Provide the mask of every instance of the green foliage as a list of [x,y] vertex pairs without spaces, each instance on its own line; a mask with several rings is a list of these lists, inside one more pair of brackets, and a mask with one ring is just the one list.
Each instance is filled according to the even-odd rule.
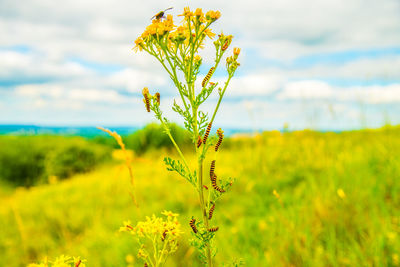
[[31,186],[41,181],[46,181],[48,176],[54,175],[60,178],[66,178],[74,174],[88,171],[98,164],[109,158],[110,150],[109,148],[91,143],[79,137],[43,136],[0,136],[0,143],[1,148],[0,153],[0,179],[4,180],[12,184],[20,186]]
[[167,166],[167,170],[170,171],[174,171],[176,172],[183,177],[189,182],[196,188],[197,179],[196,175],[196,171],[194,171],[194,174],[188,173],[188,172],[185,166],[178,160],[174,160],[169,157],[165,157],[164,160],[164,161]]
[[[213,241],[218,248],[218,256],[215,260],[215,266],[231,266],[232,260],[242,258],[247,266],[398,266],[400,254],[400,128],[336,133],[324,133],[305,131],[287,133],[267,132],[250,138],[243,136],[231,137],[231,150],[226,147],[218,153],[218,177],[225,180],[231,175],[239,178],[231,187],[232,194],[223,194],[216,205],[210,227],[219,226],[217,237]],[[134,222],[141,221],[145,215],[157,214],[165,209],[177,211],[185,236],[175,254],[170,256],[168,266],[202,266],[198,253],[193,250],[187,240],[194,237],[188,221],[193,216],[197,219],[196,224],[199,229],[203,227],[197,199],[192,196],[192,186],[180,177],[164,170],[165,165],[159,152],[155,151],[133,160],[139,210],[134,207],[128,192],[130,184],[129,174],[122,164],[111,168],[107,165],[92,172],[79,175],[54,185],[45,185],[19,190],[0,199],[0,259],[10,267],[24,266],[28,263],[40,261],[47,255],[51,260],[62,254],[79,255],[88,260],[89,266],[127,266],[126,255],[136,256],[137,247],[130,236],[116,233],[122,221],[128,218]],[[187,154],[188,160],[197,160],[196,154]],[[142,266],[141,262],[136,258],[133,266]],[[280,194],[279,200],[273,193],[274,188]]]
[[90,144],[86,141],[78,139],[71,142],[66,142],[51,150],[46,157],[47,171],[48,174],[57,176],[62,179],[67,178],[74,174],[85,172],[92,170],[95,166],[109,157],[110,151],[98,145]]
[[27,186],[33,185],[45,172],[45,164],[46,152],[49,148],[45,144],[43,138],[38,138],[35,142],[33,138],[25,137],[3,136],[0,139],[0,179],[3,179],[13,184]]
[[114,138],[113,138],[108,135],[97,135],[93,137],[88,139],[89,141],[94,143],[97,144],[108,146],[115,149],[119,149],[120,148],[117,142],[115,142]]
[[[128,149],[133,149],[139,156],[149,150],[156,150],[162,148],[172,149],[173,145],[171,141],[168,136],[164,133],[164,129],[162,125],[153,123],[147,125],[143,128],[130,135],[123,137],[125,143]],[[175,140],[179,145],[184,147],[191,144],[191,139],[189,135],[183,128],[176,124],[172,123],[169,126],[171,133],[175,138]]]

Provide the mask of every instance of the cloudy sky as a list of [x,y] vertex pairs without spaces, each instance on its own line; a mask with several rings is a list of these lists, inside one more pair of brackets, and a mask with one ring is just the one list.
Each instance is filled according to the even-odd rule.
[[[140,93],[144,86],[161,92],[163,110],[174,120],[178,120],[169,105],[177,93],[168,77],[156,60],[144,53],[134,53],[131,49],[136,38],[150,22],[150,18],[160,10],[172,6],[171,15],[181,14],[184,7],[220,10],[223,16],[215,24],[215,31],[235,35],[233,46],[242,47],[241,64],[217,116],[216,122],[223,127],[253,129],[280,129],[286,123],[292,128],[333,129],[337,130],[381,126],[387,122],[400,124],[400,0],[351,0],[255,1],[208,1],[187,1],[83,0],[0,0],[0,124],[72,125],[77,126],[141,126],[153,119],[145,112]],[[205,65],[203,71],[207,71],[213,55],[212,51],[204,49]],[[203,109],[210,112],[217,101],[214,96]],[[215,79],[222,80],[225,72],[216,72]]]

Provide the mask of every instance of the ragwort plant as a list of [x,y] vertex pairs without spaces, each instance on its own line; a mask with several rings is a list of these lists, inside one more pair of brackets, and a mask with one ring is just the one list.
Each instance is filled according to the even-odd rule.
[[[212,77],[219,65],[232,40],[232,35],[220,34],[213,43],[215,48],[215,62],[203,79],[200,88],[195,88],[195,82],[199,76],[202,59],[198,53],[200,49],[204,47],[207,38],[213,39],[216,34],[212,32],[211,26],[221,15],[219,11],[208,11],[205,15],[199,7],[193,13],[187,6],[180,16],[184,18],[179,26],[174,25],[173,16],[168,14],[165,18],[164,12],[158,13],[147,28],[135,42],[134,51],[144,51],[156,58],[169,75],[174,84],[178,90],[180,105],[175,100],[171,109],[183,117],[185,128],[190,132],[197,157],[197,170],[192,170],[180,148],[175,141],[171,133],[168,119],[164,117],[160,105],[160,92],[151,94],[146,86],[142,91],[146,110],[153,113],[162,125],[165,132],[171,140],[179,155],[180,159],[173,159],[167,156],[164,160],[168,170],[176,172],[188,181],[194,188],[198,194],[200,204],[201,218],[192,217],[190,221],[193,238],[191,243],[199,250],[202,261],[208,266],[212,266],[216,251],[213,240],[219,228],[212,223],[213,216],[218,200],[232,186],[232,179],[217,179],[216,170],[216,155],[223,139],[223,131],[219,128],[216,136],[209,136],[217,113],[227,88],[239,64],[237,60],[240,52],[239,48],[233,48],[233,55],[226,58],[227,79],[221,87],[218,82],[211,82]],[[218,95],[218,100],[210,118],[207,112],[200,109],[201,106],[215,90]],[[206,156],[211,147],[213,151],[211,165],[207,168],[208,176],[204,172]]]
[[166,221],[162,218],[156,217],[153,213],[152,217],[146,217],[146,221],[138,222],[136,226],[132,226],[130,221],[125,221],[122,227],[120,227],[120,231],[125,231],[130,233],[135,236],[140,248],[138,252],[138,257],[144,261],[144,266],[150,266],[155,267],[164,266],[165,263],[169,255],[174,253],[178,247],[178,239],[183,232],[181,230],[181,226],[177,218],[179,215],[170,211],[163,211],[162,214],[166,216]]

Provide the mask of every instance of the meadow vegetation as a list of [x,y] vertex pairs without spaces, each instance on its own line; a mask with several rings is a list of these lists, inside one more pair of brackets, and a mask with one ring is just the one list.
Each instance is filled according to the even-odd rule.
[[[283,133],[275,132],[266,132],[252,136],[234,137],[223,143],[218,156],[218,169],[221,176],[234,175],[237,179],[231,189],[232,193],[222,197],[216,209],[223,209],[215,219],[219,227],[219,238],[215,240],[219,255],[215,262],[216,266],[228,266],[234,261],[239,262],[241,258],[247,266],[400,266],[400,127],[386,127],[378,130],[366,130],[336,133],[329,132],[299,131]],[[123,220],[130,219],[133,223],[144,220],[145,216],[171,210],[180,214],[179,219],[183,232],[177,252],[169,257],[168,266],[201,266],[198,253],[189,243],[191,229],[188,222],[193,214],[198,214],[198,200],[191,192],[190,184],[177,174],[165,170],[163,157],[172,154],[164,147],[157,151],[151,150],[141,155],[135,154],[132,164],[135,180],[138,208],[134,205],[129,195],[129,175],[124,162],[117,151],[113,153],[114,159],[98,166],[92,171],[50,184],[45,184],[28,188],[21,187],[0,196],[0,262],[10,267],[23,265],[40,260],[44,257],[55,258],[62,254],[77,256],[87,259],[87,266],[142,266],[136,255],[139,248],[132,237],[118,231]],[[187,154],[188,162],[195,162],[196,154]]]
[[[70,177],[75,174],[88,172],[92,170],[97,166],[111,160],[111,150],[119,147],[114,139],[108,136],[102,135],[86,138],[75,136],[40,135],[36,136],[0,135],[0,182],[4,186],[8,184],[11,186],[25,186],[27,187],[51,181],[55,179],[65,179]],[[123,137],[126,147],[131,150],[140,155],[148,151],[154,151],[160,149],[165,149],[169,150],[173,148],[168,136],[162,132],[162,125],[153,123],[147,125],[141,129]],[[171,123],[170,126],[171,132],[175,137],[178,144],[183,148],[188,147],[191,142],[190,138],[184,129],[175,124]]]

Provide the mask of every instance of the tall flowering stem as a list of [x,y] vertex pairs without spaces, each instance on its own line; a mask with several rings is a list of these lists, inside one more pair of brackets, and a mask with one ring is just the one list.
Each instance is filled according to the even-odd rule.
[[[186,130],[190,132],[197,157],[197,170],[192,170],[180,148],[171,133],[168,119],[164,117],[160,107],[160,93],[151,94],[147,87],[143,89],[144,104],[148,112],[153,111],[156,117],[160,122],[178,152],[180,159],[172,159],[168,157],[164,159],[168,170],[175,171],[192,184],[198,194],[202,219],[193,217],[190,221],[193,236],[192,244],[199,249],[200,255],[206,265],[213,266],[213,259],[216,250],[212,242],[219,227],[211,224],[212,214],[216,206],[217,201],[222,194],[228,191],[232,183],[231,179],[218,180],[215,171],[215,164],[217,149],[213,150],[214,166],[209,178],[204,172],[205,162],[207,151],[216,145],[221,146],[220,131],[217,138],[210,134],[217,113],[228,86],[239,64],[237,60],[240,53],[240,48],[234,48],[232,55],[226,58],[227,81],[221,86],[216,82],[212,82],[213,75],[218,68],[221,61],[232,41],[233,36],[221,34],[216,38],[216,34],[212,32],[211,27],[221,16],[220,11],[208,11],[205,15],[200,7],[192,12],[187,6],[181,15],[177,15],[182,18],[180,25],[175,25],[171,14],[165,17],[157,16],[136,41],[133,50],[138,51],[144,51],[155,57],[167,72],[179,93],[179,101],[174,101],[172,109],[183,117]],[[195,83],[200,73],[200,67],[202,63],[202,59],[198,52],[204,47],[207,38],[214,39],[215,55],[214,64],[205,75],[199,88],[195,88]],[[215,91],[219,97],[214,109],[210,111],[211,117],[204,111],[199,108]]]

